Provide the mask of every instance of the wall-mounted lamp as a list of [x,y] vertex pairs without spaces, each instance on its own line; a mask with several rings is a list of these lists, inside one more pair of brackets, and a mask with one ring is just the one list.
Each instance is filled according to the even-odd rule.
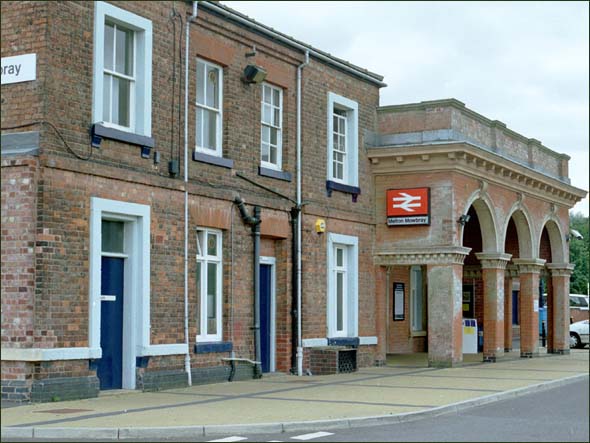
[[248,84],[252,84],[253,83],[258,84],[264,81],[267,75],[266,70],[259,66],[252,64],[248,64],[244,70],[242,78],[242,82],[243,81]]
[[565,239],[568,243],[571,239],[582,240],[584,239],[583,235],[578,231],[574,229],[570,229],[570,233],[565,235]]
[[466,223],[470,221],[470,215],[466,214],[468,215],[461,215],[458,220],[458,223],[462,225],[463,226],[465,226]]

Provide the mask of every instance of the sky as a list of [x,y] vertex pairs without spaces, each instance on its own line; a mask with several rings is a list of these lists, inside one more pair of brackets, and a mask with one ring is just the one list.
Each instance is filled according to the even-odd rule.
[[[468,107],[492,120],[500,120],[513,130],[529,138],[535,138],[553,150],[570,156],[570,176],[572,186],[589,190],[589,2],[443,2],[343,1],[335,2],[313,1],[224,1],[222,3],[262,23],[326,52],[383,76],[388,87],[381,89],[380,105],[390,105],[456,97]],[[590,202],[587,197],[572,209],[588,216]]]

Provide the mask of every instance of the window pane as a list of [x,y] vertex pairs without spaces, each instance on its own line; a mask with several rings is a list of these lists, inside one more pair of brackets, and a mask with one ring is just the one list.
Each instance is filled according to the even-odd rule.
[[126,75],[133,76],[133,32],[119,27],[116,27],[116,40],[115,71]]
[[197,103],[201,104],[205,104],[205,78],[204,74],[205,70],[205,66],[202,62],[198,61],[197,64]]
[[276,108],[274,109],[273,122],[272,122],[276,127],[280,126],[280,108]]
[[204,133],[203,135],[204,147],[209,149],[216,150],[217,146],[217,119],[218,115],[214,111],[204,110],[204,118],[203,129]]
[[102,235],[102,252],[120,253],[124,253],[124,222],[103,220],[101,229]]
[[197,234],[197,255],[202,256],[203,256],[204,235],[204,231],[198,231]]
[[337,330],[342,332],[343,328],[343,300],[344,296],[343,291],[344,293],[343,280],[344,274],[340,272],[336,272],[336,294],[337,298],[336,302],[337,312]]
[[336,266],[341,267],[343,266],[343,250],[339,248],[336,248]]
[[261,148],[261,160],[265,162],[269,162],[269,158],[270,148],[268,144],[266,143],[262,143]]
[[113,77],[113,93],[112,122],[122,126],[129,127],[130,115],[130,96],[131,82],[127,80],[115,77]]
[[277,165],[278,161],[277,160],[277,148],[272,146],[270,146],[270,163]]
[[212,67],[207,67],[206,92],[206,105],[218,109],[219,107],[218,99],[219,85],[219,69]]
[[274,89],[273,92],[273,103],[275,106],[279,106],[280,104],[280,91],[276,89]]
[[106,122],[111,122],[111,114],[110,110],[111,102],[111,76],[106,74],[105,74],[103,78],[103,113],[102,120]]
[[114,40],[114,29],[113,25],[106,23],[104,30],[104,68],[111,70],[113,69],[113,62]]
[[198,107],[197,112],[196,133],[196,142],[197,146],[202,147],[203,145],[203,132],[202,127],[203,129],[204,110]]
[[207,247],[207,254],[210,256],[217,256],[217,235],[213,234],[208,234]]
[[266,103],[271,103],[271,89],[269,86],[265,85],[263,87],[263,102]]
[[217,264],[213,263],[208,263],[207,266],[207,334],[217,334],[217,317],[216,306],[217,284]]
[[271,144],[276,146],[277,144],[278,130],[275,128],[270,128],[270,142]]
[[262,142],[265,143],[270,143],[270,128],[267,126],[262,126]]
[[263,104],[262,111],[262,122],[268,124],[272,124],[271,119],[271,108],[269,105],[265,104]]
[[[197,261],[196,280],[196,294],[197,306],[199,306],[201,310],[202,308],[201,289],[201,277],[202,267],[201,262]],[[201,335],[202,332],[200,328],[200,313],[196,315],[197,321],[197,333]]]

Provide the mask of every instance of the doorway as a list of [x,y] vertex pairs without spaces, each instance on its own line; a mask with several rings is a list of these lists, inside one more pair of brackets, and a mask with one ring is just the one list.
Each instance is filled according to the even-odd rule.
[[276,308],[275,283],[275,269],[276,259],[273,257],[260,257],[260,315],[261,361],[262,373],[275,372],[275,354],[276,350],[275,335],[275,312]]

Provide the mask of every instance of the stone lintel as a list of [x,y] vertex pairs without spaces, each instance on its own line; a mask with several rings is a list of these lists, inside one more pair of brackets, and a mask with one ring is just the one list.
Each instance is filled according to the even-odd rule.
[[460,247],[443,247],[439,248],[427,248],[407,250],[397,248],[395,253],[379,253],[374,256],[374,261],[376,265],[412,265],[423,264],[438,265],[463,264],[465,257],[470,253],[470,248]]
[[505,269],[512,256],[511,254],[501,253],[489,253],[484,252],[475,254],[481,264],[482,269]]
[[549,270],[552,276],[571,276],[574,269],[575,265],[571,263],[549,263],[546,265]]
[[546,260],[542,259],[523,259],[517,258],[512,261],[517,265],[520,274],[530,273],[535,274],[539,274],[544,267]]

